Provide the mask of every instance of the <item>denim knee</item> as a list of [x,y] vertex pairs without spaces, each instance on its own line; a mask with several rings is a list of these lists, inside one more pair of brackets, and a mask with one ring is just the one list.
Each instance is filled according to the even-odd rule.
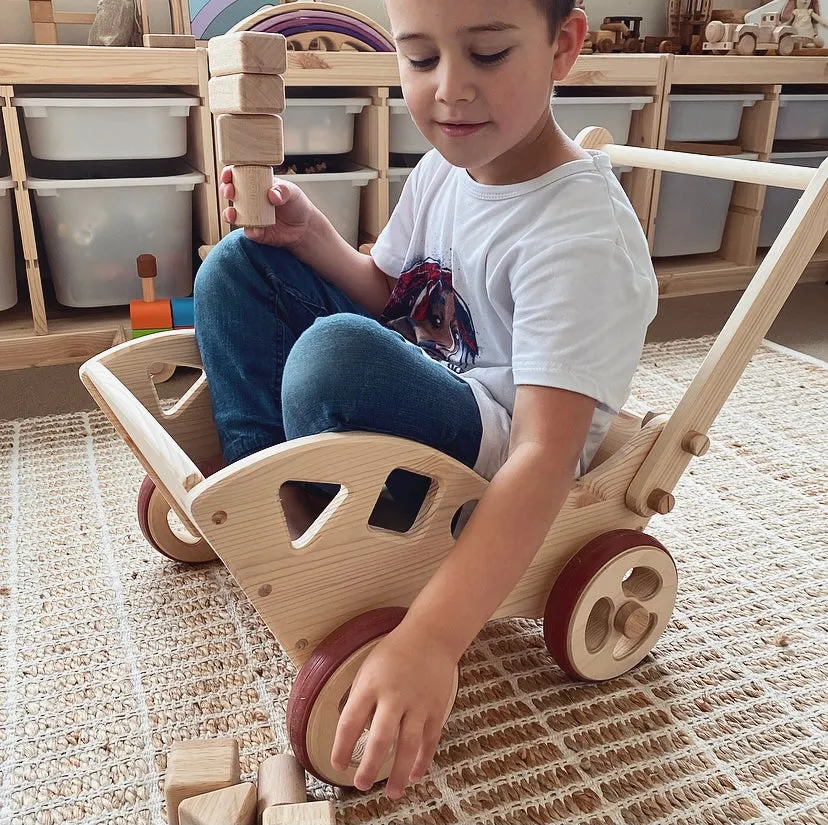
[[282,386],[282,405],[286,436],[292,438],[328,431],[347,429],[347,423],[353,416],[358,398],[371,390],[365,387],[365,366],[375,358],[382,327],[373,319],[350,313],[341,313],[319,318],[298,338],[285,363]]

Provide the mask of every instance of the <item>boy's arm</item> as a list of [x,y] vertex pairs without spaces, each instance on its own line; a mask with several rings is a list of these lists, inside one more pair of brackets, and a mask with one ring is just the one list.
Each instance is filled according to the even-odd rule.
[[545,539],[572,486],[579,457],[587,437],[595,406],[594,399],[561,389],[536,386],[518,386],[508,459],[494,477],[452,552],[413,603],[404,622],[408,633],[425,635],[435,644],[443,646],[458,659],[522,577]]
[[349,298],[367,310],[376,318],[380,316],[386,305],[396,282],[379,269],[371,256],[359,252],[347,243],[339,234],[328,219],[317,209],[314,214],[304,240],[290,249],[297,258],[312,268],[327,281],[341,289]]
[[464,651],[519,581],[537,553],[572,486],[579,456],[587,437],[595,406],[594,399],[561,389],[532,386],[518,386],[514,412],[509,458],[496,474],[450,554],[415,599],[402,623],[375,647],[357,675],[339,723],[332,754],[332,765],[345,769],[360,733],[370,724],[370,736],[354,784],[364,790],[372,785],[391,747],[396,744],[395,758],[386,793],[396,799],[409,781],[416,781],[426,772],[439,740],[454,670]]

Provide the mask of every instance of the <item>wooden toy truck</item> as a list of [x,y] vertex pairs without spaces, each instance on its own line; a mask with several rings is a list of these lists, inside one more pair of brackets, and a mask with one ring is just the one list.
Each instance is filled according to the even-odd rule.
[[742,55],[761,54],[772,50],[781,55],[786,56],[792,54],[795,48],[804,46],[807,39],[797,35],[793,26],[781,24],[779,13],[763,13],[759,24],[741,23],[727,23],[720,20],[713,20],[706,26],[703,50],[717,54],[726,54],[732,52]]
[[[305,769],[333,785],[352,786],[363,736],[348,769],[339,772],[329,764],[333,739],[343,701],[362,662],[378,640],[398,624],[410,604],[453,547],[452,522],[458,510],[484,495],[488,483],[466,466],[433,449],[400,438],[364,433],[323,434],[274,446],[210,474],[220,451],[204,374],[172,409],[162,409],[149,370],[157,362],[202,368],[193,331],[179,330],[126,342],[86,362],[79,371],[83,383],[144,467],[153,493],[145,503],[157,516],[146,534],[149,542],[171,557],[187,561],[221,560],[298,669],[286,713],[291,746]],[[610,680],[630,670],[649,654],[670,620],[678,587],[676,567],[666,547],[644,531],[652,517],[672,511],[675,486],[694,456],[703,456],[709,447],[707,432],[828,229],[828,162],[815,169],[615,145],[607,131],[593,127],[578,135],[579,144],[606,152],[614,164],[806,190],[674,412],[641,418],[625,410],[619,414],[587,473],[577,480],[532,564],[493,617],[542,618],[545,643],[557,663],[575,679]],[[433,479],[422,510],[406,534],[371,526],[368,521],[390,472],[401,467]],[[296,479],[340,485],[340,491],[303,537],[291,541],[279,494],[281,486]],[[174,513],[187,531],[186,539],[173,532],[166,517]]]

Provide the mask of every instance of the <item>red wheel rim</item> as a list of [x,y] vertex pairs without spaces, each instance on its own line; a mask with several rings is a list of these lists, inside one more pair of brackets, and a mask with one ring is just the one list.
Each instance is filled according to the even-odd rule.
[[548,650],[560,667],[572,678],[583,681],[584,677],[576,670],[568,652],[568,633],[570,618],[574,612],[584,587],[601,571],[604,566],[622,552],[639,547],[653,547],[663,552],[672,560],[670,553],[657,539],[645,533],[633,530],[621,529],[601,534],[581,548],[562,569],[551,590],[545,607],[543,623],[544,639]]
[[389,633],[399,625],[407,613],[406,608],[388,607],[366,612],[355,617],[337,628],[319,644],[301,668],[293,684],[289,698],[286,715],[288,734],[294,754],[302,766],[310,773],[330,785],[330,779],[320,775],[311,760],[307,746],[306,735],[313,707],[323,687],[341,665],[361,647]]

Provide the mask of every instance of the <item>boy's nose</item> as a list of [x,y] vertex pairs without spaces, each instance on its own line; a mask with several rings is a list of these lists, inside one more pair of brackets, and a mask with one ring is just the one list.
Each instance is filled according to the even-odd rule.
[[452,64],[447,60],[443,60],[438,70],[438,77],[435,95],[437,102],[447,104],[466,103],[472,101],[476,95],[475,87],[469,74],[456,64]]

